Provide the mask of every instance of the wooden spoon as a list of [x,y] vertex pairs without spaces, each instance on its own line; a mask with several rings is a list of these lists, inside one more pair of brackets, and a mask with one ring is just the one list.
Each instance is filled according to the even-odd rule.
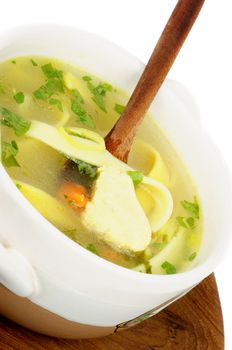
[[114,127],[105,138],[106,147],[114,156],[127,163],[129,153],[131,148],[134,137],[147,111],[163,82],[167,75],[179,52],[199,13],[205,0],[179,0],[165,27],[163,32],[137,85],[122,115]]

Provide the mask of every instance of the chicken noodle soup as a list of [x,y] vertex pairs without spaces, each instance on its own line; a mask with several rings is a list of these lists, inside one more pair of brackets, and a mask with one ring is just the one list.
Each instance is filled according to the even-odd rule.
[[127,95],[110,84],[79,68],[57,60],[43,57],[19,57],[0,64],[1,157],[3,165],[19,190],[44,217],[71,239],[91,252],[114,263],[140,272],[158,274],[172,274],[189,269],[196,258],[200,247],[202,235],[202,217],[196,190],[188,172],[164,134],[148,115],[145,119],[131,149],[128,164],[123,163],[110,154],[105,148],[104,137],[113,126],[123,111],[128,99]]

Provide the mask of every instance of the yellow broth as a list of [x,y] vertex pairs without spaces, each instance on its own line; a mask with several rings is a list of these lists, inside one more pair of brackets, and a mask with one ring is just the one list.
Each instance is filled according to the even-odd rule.
[[[98,77],[70,64],[46,57],[18,57],[0,64],[0,108],[5,108],[28,120],[37,120],[53,125],[59,126],[66,120],[65,126],[75,126],[93,129],[104,137],[115,123],[128,99],[126,94],[107,83],[101,81]],[[173,197],[174,209],[171,218],[158,232],[153,232],[152,239],[146,250],[139,253],[124,252],[109,246],[95,235],[85,229],[78,218],[78,214],[64,202],[60,201],[67,216],[67,225],[63,225],[58,221],[51,218],[42,212],[56,227],[73,240],[97,255],[119,265],[139,271],[151,273],[150,259],[158,256],[158,264],[153,273],[165,274],[180,272],[188,269],[194,261],[200,248],[202,236],[202,215],[198,207],[195,187],[189,174],[173,147],[164,134],[151,118],[147,115],[138,136],[151,145],[159,152],[167,168],[169,179],[168,187]],[[80,176],[76,178],[74,170],[64,171],[67,158],[52,148],[39,141],[21,136],[16,136],[13,130],[2,124],[1,129],[1,144],[15,142],[18,149],[15,153],[13,162],[4,165],[9,175],[15,182],[19,190],[24,183],[44,191],[52,197],[57,198],[58,189],[63,178],[68,181],[85,182]],[[90,119],[83,123],[73,111],[71,89],[66,89],[64,80],[71,75],[78,84],[78,92],[83,100],[82,107]],[[130,165],[146,174],[151,166],[148,153],[146,157],[140,149],[132,150],[129,161]],[[177,249],[174,241],[176,237],[180,237],[182,231],[180,242]],[[86,185],[91,193],[91,180]],[[54,86],[54,79],[56,84],[62,82],[63,86]],[[169,257],[175,262],[171,265]],[[42,70],[45,65],[48,70]],[[164,256],[167,250],[168,257]],[[52,67],[56,70],[48,69]],[[49,82],[50,86],[45,85]]]

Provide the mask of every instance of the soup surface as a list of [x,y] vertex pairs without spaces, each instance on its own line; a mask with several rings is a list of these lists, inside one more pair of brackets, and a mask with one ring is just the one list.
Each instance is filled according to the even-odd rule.
[[44,57],[18,57],[0,64],[0,103],[2,164],[19,190],[44,217],[71,239],[91,252],[114,263],[140,272],[159,274],[172,274],[189,269],[196,259],[202,239],[202,217],[196,190],[189,174],[173,147],[151,117],[147,116],[140,129],[130,154],[128,165],[119,161],[106,151],[103,138],[113,126],[123,111],[128,99],[126,94],[88,72],[67,63]]

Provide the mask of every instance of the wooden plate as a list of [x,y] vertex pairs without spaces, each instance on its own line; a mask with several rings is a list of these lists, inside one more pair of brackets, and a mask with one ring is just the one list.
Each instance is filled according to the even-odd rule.
[[85,340],[68,340],[51,338],[46,336],[40,335],[25,329],[0,316],[0,350],[72,350],[76,349],[83,350],[224,350],[224,339],[223,320],[216,282],[213,274],[199,285],[184,297],[150,319],[143,322],[139,325],[104,338]]

